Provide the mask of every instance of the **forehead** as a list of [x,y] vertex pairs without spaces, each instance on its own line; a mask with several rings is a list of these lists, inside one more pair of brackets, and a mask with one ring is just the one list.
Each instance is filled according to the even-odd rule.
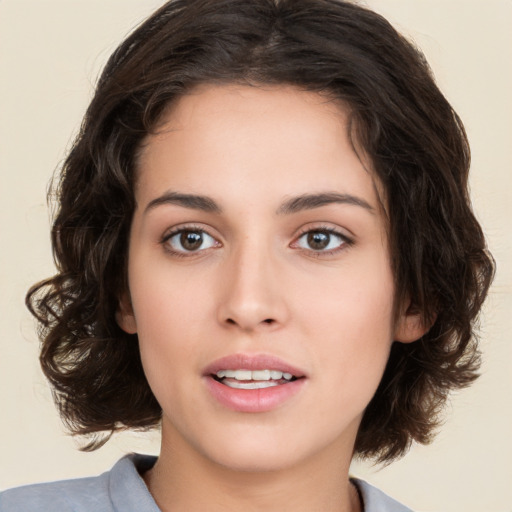
[[373,173],[356,152],[349,134],[349,111],[344,105],[321,94],[285,86],[201,85],[176,101],[165,113],[156,131],[145,139],[138,161],[137,199],[147,200],[168,188],[210,195],[224,201],[234,197],[258,195],[281,200],[283,195],[297,195],[306,192],[318,192],[334,189],[339,192],[364,195],[374,203],[379,204]]

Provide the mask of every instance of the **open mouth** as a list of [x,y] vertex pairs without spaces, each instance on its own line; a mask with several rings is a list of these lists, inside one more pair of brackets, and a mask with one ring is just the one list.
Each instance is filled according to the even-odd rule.
[[263,389],[283,385],[297,380],[297,377],[290,373],[277,370],[264,369],[262,370],[254,370],[238,369],[234,370],[228,369],[222,369],[211,375],[213,379],[231,388],[252,390],[253,389]]
[[214,399],[222,406],[233,411],[247,413],[259,413],[268,412],[279,408],[290,401],[304,390],[308,376],[304,371],[275,356],[267,354],[244,354],[237,353],[220,358],[208,365],[203,371],[206,386]]

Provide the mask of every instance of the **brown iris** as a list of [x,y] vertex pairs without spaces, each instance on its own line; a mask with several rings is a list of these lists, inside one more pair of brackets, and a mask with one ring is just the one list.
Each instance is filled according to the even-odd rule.
[[328,233],[316,231],[317,232],[312,232],[308,233],[307,238],[307,242],[309,247],[314,250],[321,250],[326,248],[329,244],[330,240],[330,236]]
[[194,251],[200,248],[203,242],[203,234],[199,232],[185,231],[180,234],[180,242],[183,248],[188,251]]

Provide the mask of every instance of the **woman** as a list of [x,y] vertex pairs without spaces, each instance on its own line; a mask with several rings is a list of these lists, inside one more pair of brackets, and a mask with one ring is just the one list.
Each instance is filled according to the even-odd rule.
[[54,389],[60,412],[74,433],[92,436],[87,449],[97,448],[116,430],[162,425],[162,448],[158,460],[137,455],[121,460],[112,471],[98,478],[27,487],[2,494],[0,510],[233,510],[243,506],[250,510],[407,510],[364,482],[348,478],[352,455],[387,463],[404,454],[412,441],[428,442],[449,390],[469,384],[475,377],[479,358],[472,329],[492,277],[492,263],[480,228],[471,211],[467,193],[469,151],[462,124],[433,81],[423,57],[381,17],[352,3],[324,0],[275,1],[195,0],[168,2],[122,44],[107,64],[79,135],[63,167],[53,239],[60,274],[32,289],[27,300],[42,326],[42,366]]

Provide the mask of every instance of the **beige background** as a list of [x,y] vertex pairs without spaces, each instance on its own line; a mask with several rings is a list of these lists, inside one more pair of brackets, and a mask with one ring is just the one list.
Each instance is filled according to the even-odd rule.
[[[0,488],[31,482],[94,474],[109,468],[115,460],[128,451],[157,452],[158,436],[127,435],[116,438],[97,453],[85,454],[76,450],[76,443],[64,434],[37,362],[37,342],[32,319],[24,309],[23,298],[28,285],[53,273],[49,241],[49,212],[45,202],[45,190],[51,174],[62,159],[78,127],[98,73],[109,54],[134,25],[163,2],[158,0],[0,0],[0,343],[1,347],[0,368]],[[425,52],[444,91],[465,122],[473,148],[472,192],[476,211],[485,228],[498,264],[498,273],[481,327],[485,360],[482,377],[474,387],[455,396],[447,413],[445,428],[431,447],[415,447],[405,459],[383,470],[355,464],[354,473],[372,482],[420,512],[503,512],[512,510],[512,401],[510,397],[512,365],[512,191],[512,71],[512,0],[367,0],[368,4],[385,15],[397,28],[414,39]]]

